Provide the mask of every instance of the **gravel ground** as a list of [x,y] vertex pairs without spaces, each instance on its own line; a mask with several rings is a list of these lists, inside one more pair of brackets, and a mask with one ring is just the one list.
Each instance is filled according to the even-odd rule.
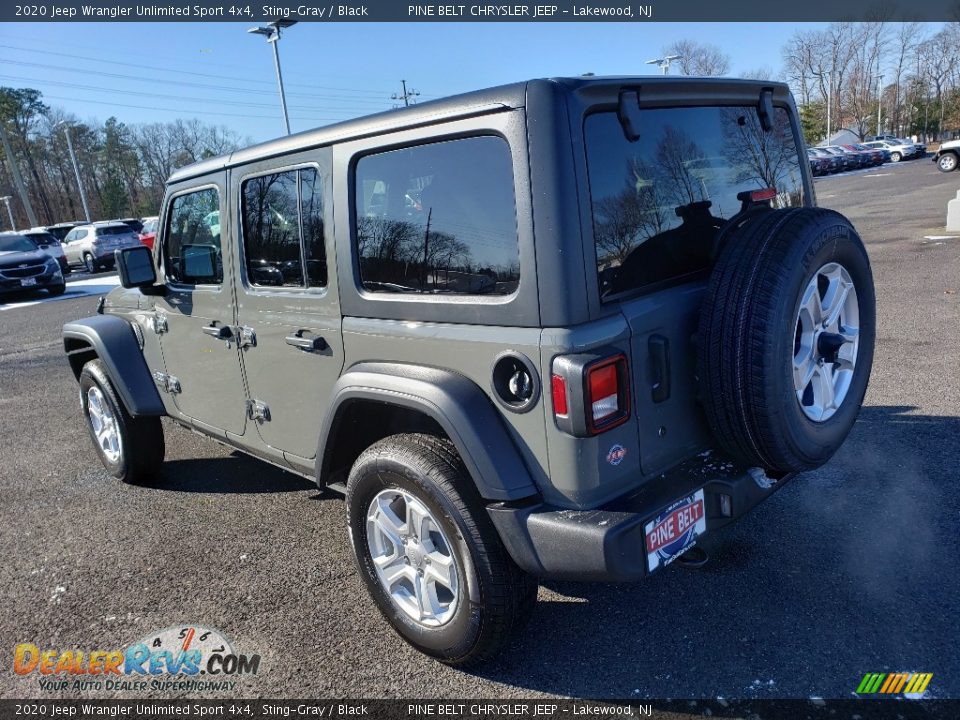
[[[541,588],[539,606],[529,627],[500,658],[475,673],[445,668],[405,646],[377,614],[353,567],[345,531],[343,501],[292,475],[232,452],[167,423],[167,461],[157,487],[124,487],[100,468],[78,410],[77,388],[60,348],[63,322],[93,313],[94,296],[72,297],[21,307],[0,304],[0,552],[0,656],[0,697],[73,696],[43,691],[35,675],[20,678],[12,673],[12,648],[22,641],[57,649],[114,649],[168,626],[197,623],[224,631],[239,652],[262,655],[258,675],[241,677],[232,695],[276,697],[471,697],[512,698],[557,695],[584,697],[850,697],[866,671],[932,671],[931,695],[960,698],[960,655],[956,650],[956,619],[960,614],[956,545],[960,524],[956,479],[960,458],[960,239],[925,241],[926,235],[942,235],[946,201],[956,194],[960,174],[943,175],[927,160],[817,180],[819,203],[849,214],[867,241],[877,283],[879,326],[875,367],[865,407],[848,443],[828,466],[799,478],[741,522],[708,538],[712,561],[700,571],[671,567],[640,584],[624,586],[551,583]],[[79,695],[143,697],[142,693],[89,691]]]

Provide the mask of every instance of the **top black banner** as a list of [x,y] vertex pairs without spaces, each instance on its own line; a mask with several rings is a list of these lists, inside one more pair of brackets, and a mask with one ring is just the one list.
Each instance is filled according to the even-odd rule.
[[259,3],[206,1],[201,3],[163,0],[153,3],[65,0],[54,0],[28,4],[3,4],[0,8],[0,22],[103,22],[235,21],[239,22],[283,20],[329,22],[679,22],[687,21],[732,22],[891,21],[960,21],[960,0],[889,1],[867,0],[818,0],[757,2],[753,0],[535,0],[353,0]]

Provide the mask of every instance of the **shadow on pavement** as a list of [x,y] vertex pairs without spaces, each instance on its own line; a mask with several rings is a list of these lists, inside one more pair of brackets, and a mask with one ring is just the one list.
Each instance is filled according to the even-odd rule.
[[160,476],[150,487],[154,489],[212,494],[275,493],[316,490],[316,483],[238,452],[227,457],[217,458],[171,460],[164,462]]
[[[960,598],[956,581],[960,560],[942,551],[960,532],[956,480],[960,457],[960,418],[911,415],[911,407],[864,407],[849,440],[825,467],[799,476],[738,523],[703,538],[712,560],[701,571],[670,567],[632,585],[605,585],[545,581],[532,622],[501,656],[474,672],[485,679],[542,692],[579,697],[717,697],[767,698],[772,697],[851,697],[859,673],[872,666],[937,667],[943,672],[960,672],[960,657],[942,636],[956,633],[951,620],[960,614]],[[954,688],[940,688],[936,697],[954,697],[960,689],[959,681],[943,679]],[[896,622],[864,627],[870,617],[898,618]]]

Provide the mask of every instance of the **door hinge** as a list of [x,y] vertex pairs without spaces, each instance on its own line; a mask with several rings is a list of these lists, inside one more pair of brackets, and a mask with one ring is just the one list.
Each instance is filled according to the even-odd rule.
[[262,423],[270,420],[270,411],[268,406],[263,402],[256,400],[247,400],[247,414],[249,419]]
[[153,316],[152,324],[154,332],[157,334],[161,334],[168,331],[168,322],[165,314],[161,312],[156,312]]
[[256,334],[253,328],[245,326],[236,328],[237,343],[240,348],[249,347],[255,347],[257,344]]
[[160,389],[169,394],[177,394],[181,393],[181,388],[179,379],[176,377],[160,371],[155,371],[153,374],[153,378]]

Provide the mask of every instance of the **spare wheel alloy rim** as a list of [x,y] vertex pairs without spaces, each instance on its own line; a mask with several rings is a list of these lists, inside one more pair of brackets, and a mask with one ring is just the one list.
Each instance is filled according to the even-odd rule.
[[415,622],[428,627],[439,627],[449,622],[455,614],[460,600],[459,566],[453,548],[440,524],[426,505],[412,494],[399,488],[392,488],[381,491],[372,499],[367,512],[367,543],[378,579],[396,606]]
[[117,420],[109,404],[98,387],[90,387],[87,393],[87,412],[98,446],[110,462],[115,463],[120,459],[122,451],[122,443]]
[[794,343],[793,373],[796,396],[805,415],[814,422],[823,422],[832,417],[844,401],[852,383],[856,367],[859,343],[859,308],[856,289],[850,275],[842,265],[831,262],[821,267],[812,277],[802,294],[797,315]]

